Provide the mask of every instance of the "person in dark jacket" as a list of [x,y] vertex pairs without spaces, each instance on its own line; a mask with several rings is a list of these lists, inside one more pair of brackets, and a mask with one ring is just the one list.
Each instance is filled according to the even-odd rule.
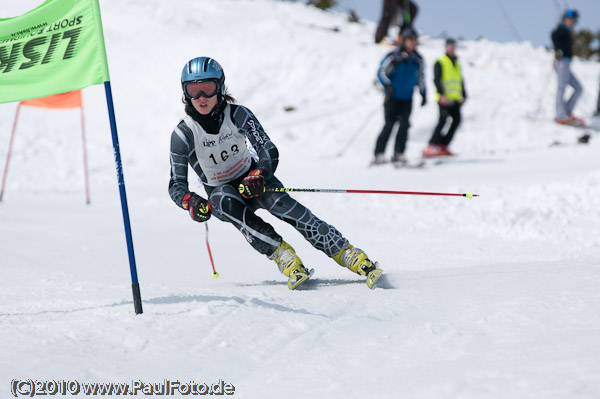
[[[424,157],[447,156],[455,155],[448,148],[461,121],[461,108],[467,97],[461,67],[456,55],[456,41],[451,38],[447,38],[445,48],[445,55],[438,59],[434,66],[434,82],[437,92],[437,100],[440,112],[439,119],[428,145],[423,152]],[[448,118],[451,118],[451,123],[445,134],[442,133]]]
[[[207,222],[213,213],[219,220],[230,223],[241,232],[250,245],[257,251],[275,262],[282,274],[288,278],[288,287],[293,290],[310,277],[312,272],[305,267],[292,246],[285,242],[272,226],[254,213],[259,209],[265,209],[271,214],[293,226],[308,242],[344,267],[367,278],[367,284],[371,289],[383,271],[367,257],[363,251],[351,245],[336,228],[318,218],[284,191],[282,183],[274,176],[279,160],[278,150],[252,112],[246,107],[236,104],[225,88],[225,77],[222,66],[214,59],[207,57],[198,57],[189,61],[182,70],[181,79],[186,115],[171,133],[169,194],[176,205],[188,212],[191,219],[197,222]],[[190,190],[188,183],[188,164],[199,177],[207,194],[206,199]]]
[[[578,18],[578,11],[569,9],[564,12],[561,24],[551,33],[551,37],[555,52],[554,68],[557,74],[556,113],[555,121],[559,124],[569,124],[582,125],[584,121],[574,116],[573,111],[576,104],[581,95],[583,90],[581,85],[571,70],[571,62],[573,55],[573,30]],[[564,95],[567,86],[571,86],[574,90],[569,99],[565,100]]]
[[422,57],[417,51],[418,35],[414,29],[406,28],[403,32],[403,43],[385,56],[380,65],[378,72],[378,78],[385,90],[384,111],[385,124],[376,142],[372,164],[380,164],[385,162],[384,155],[385,149],[395,124],[398,122],[398,128],[396,136],[392,161],[401,163],[406,161],[404,153],[408,136],[409,120],[412,109],[412,102],[414,87],[417,86],[421,95],[421,106],[425,105],[427,100],[424,79],[424,61]]
[[415,2],[407,0],[383,0],[383,5],[382,14],[375,35],[375,43],[380,43],[387,34],[389,28],[392,23],[397,21],[393,20],[401,20],[401,23],[398,23],[401,31],[407,28],[413,28],[413,22],[418,12],[418,8]]

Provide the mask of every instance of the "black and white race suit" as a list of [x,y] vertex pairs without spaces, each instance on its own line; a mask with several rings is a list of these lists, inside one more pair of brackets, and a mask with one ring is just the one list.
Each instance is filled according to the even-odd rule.
[[334,256],[349,244],[337,229],[318,218],[308,209],[284,192],[266,192],[257,198],[244,199],[238,191],[238,185],[251,169],[260,169],[265,179],[265,187],[284,187],[274,174],[278,164],[278,151],[252,112],[242,105],[228,104],[224,109],[224,118],[217,135],[206,132],[200,123],[188,115],[179,123],[172,133],[170,158],[171,170],[169,186],[169,193],[174,202],[182,208],[182,198],[190,191],[188,185],[188,163],[200,178],[208,195],[208,200],[216,217],[221,220],[232,223],[258,252],[270,256],[282,242],[282,238],[273,227],[255,214],[256,209],[265,209],[278,218],[292,225],[307,241],[330,257]]

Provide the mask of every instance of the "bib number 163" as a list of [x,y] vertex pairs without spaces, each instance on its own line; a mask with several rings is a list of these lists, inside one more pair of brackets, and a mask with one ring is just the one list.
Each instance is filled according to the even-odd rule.
[[[225,162],[229,157],[231,155],[235,155],[239,153],[239,149],[237,144],[233,144],[235,145],[232,145],[229,151],[225,150],[221,151],[220,156],[221,161]],[[214,154],[210,154],[209,157],[211,158],[215,165],[219,163],[218,162]]]

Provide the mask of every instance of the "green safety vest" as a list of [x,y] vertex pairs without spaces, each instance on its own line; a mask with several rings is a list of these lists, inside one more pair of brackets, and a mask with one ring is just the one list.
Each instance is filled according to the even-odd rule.
[[[441,83],[444,90],[444,94],[448,99],[456,102],[460,102],[464,100],[462,89],[463,84],[460,64],[457,59],[454,64],[452,61],[446,54],[437,60],[440,64],[442,73],[441,78]],[[439,102],[440,96],[438,92],[435,100]]]

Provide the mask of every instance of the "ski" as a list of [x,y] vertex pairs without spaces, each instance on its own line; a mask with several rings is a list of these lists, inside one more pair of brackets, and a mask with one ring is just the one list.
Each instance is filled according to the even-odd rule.
[[288,280],[288,287],[291,291],[299,287],[306,281],[314,274],[314,269],[310,269],[307,273],[301,272],[297,272],[290,276]]
[[[314,275],[314,269],[310,269],[307,273],[300,272],[296,273],[289,278],[288,283],[288,287],[290,290],[301,289],[299,290],[308,289],[315,286],[312,284],[304,284]],[[366,283],[369,289],[374,289],[378,281],[383,274],[383,270],[378,268],[378,264],[376,262],[375,268],[368,273],[366,277]]]
[[378,167],[391,164],[394,168],[399,169],[407,168],[408,169],[417,169],[422,168],[426,166],[426,162],[421,158],[417,159],[413,159],[400,162],[392,162],[391,160],[385,161],[378,163],[371,163],[368,167]]
[[600,132],[600,124],[596,117],[593,117],[591,123],[588,124],[584,119],[579,118],[579,122],[567,123],[561,124],[551,120],[545,117],[540,117],[531,115],[527,115],[526,118],[530,120],[537,121],[546,122],[550,123],[555,126],[571,128],[584,130],[585,131],[589,131]]
[[422,159],[419,159],[415,160],[409,160],[401,162],[391,162],[394,167],[394,168],[398,169],[407,168],[423,168],[425,165],[425,161]]
[[[588,124],[585,120],[581,119],[579,121],[575,121],[572,123],[565,123],[563,124],[554,122],[554,125],[560,127],[564,127],[578,129],[588,131],[600,132],[600,124],[595,120]],[[543,118],[542,120],[548,120]]]
[[430,163],[434,165],[440,165],[443,163],[457,159],[457,155],[455,154],[453,155],[449,155],[427,156],[423,156],[422,160],[423,159],[424,163]]
[[376,264],[376,268],[368,273],[367,276],[367,285],[370,289],[374,289],[375,285],[383,273],[382,269],[377,268],[377,262]]

